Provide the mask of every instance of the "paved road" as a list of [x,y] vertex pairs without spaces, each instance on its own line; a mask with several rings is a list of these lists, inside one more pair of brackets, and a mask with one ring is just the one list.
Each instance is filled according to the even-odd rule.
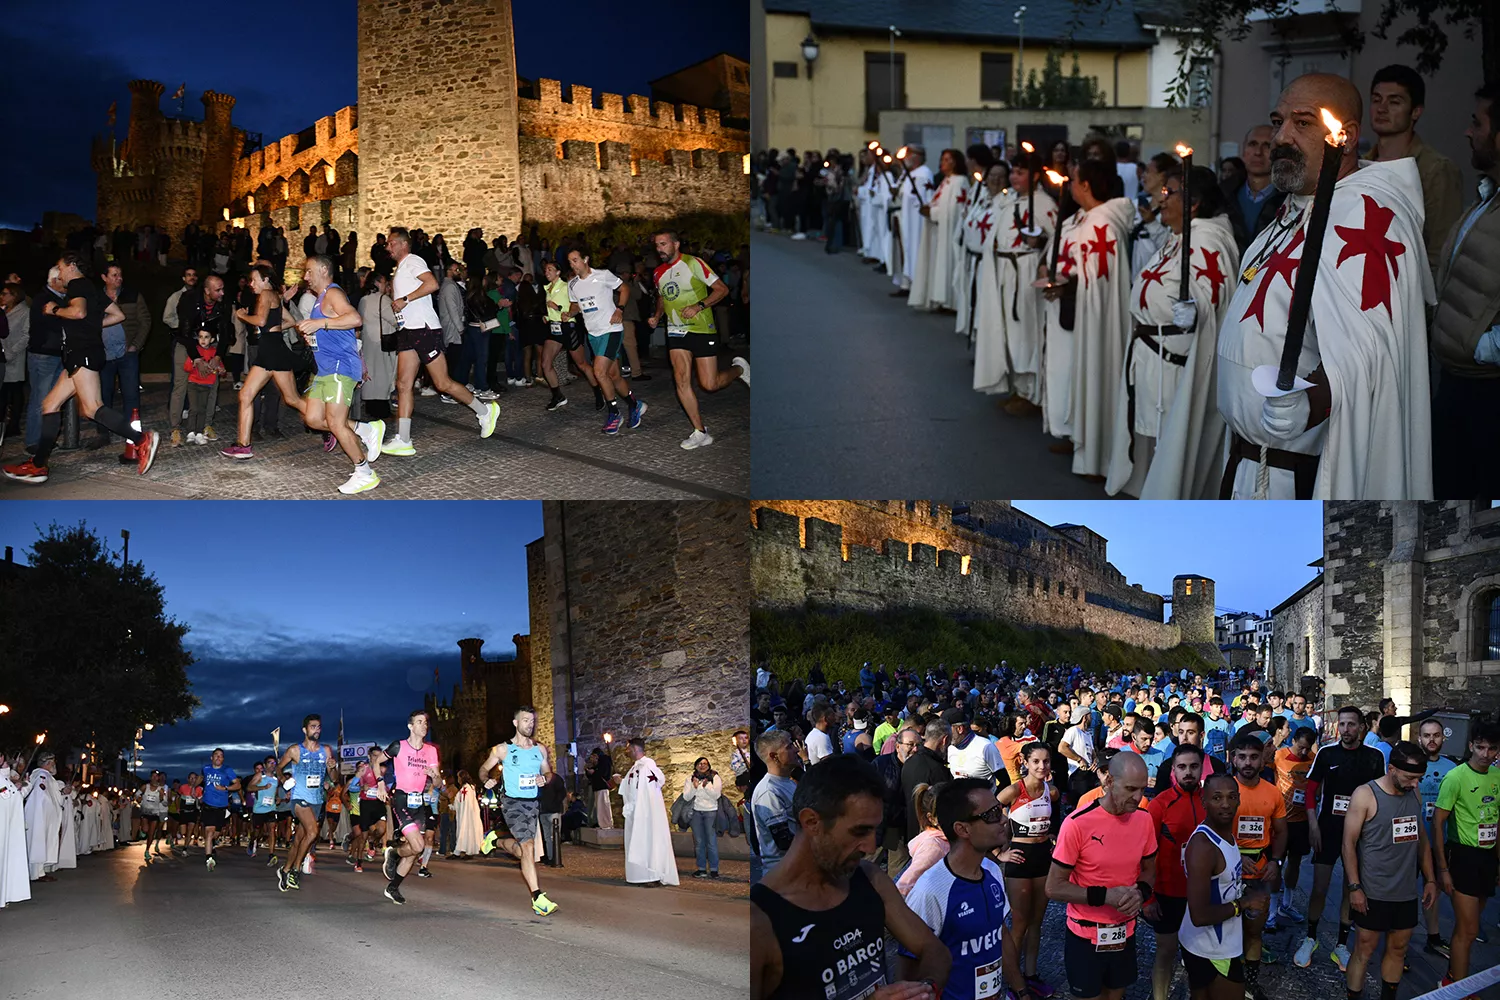
[[[380,499],[601,498],[642,499],[747,497],[750,483],[750,391],[739,382],[712,396],[700,393],[700,408],[716,442],[708,448],[685,452],[677,445],[692,430],[677,402],[669,369],[653,366],[651,380],[634,382],[635,394],[649,405],[641,428],[611,436],[601,433],[603,414],[595,411],[592,391],[582,379],[565,389],[570,404],[556,413],[544,410],[550,396],[544,388],[514,389],[500,396],[501,416],[492,439],[480,440],[474,416],[461,406],[441,403],[436,397],[418,397],[413,425],[416,457],[383,456],[376,466],[382,485],[360,497]],[[295,414],[283,407],[281,424],[288,440],[257,442],[254,461],[232,461],[217,454],[223,440],[232,437],[237,406],[230,382],[220,388],[220,411],[213,422],[220,445],[164,447],[151,473],[143,478],[116,461],[121,447],[54,453],[50,480],[41,487],[0,478],[0,498],[43,497],[58,499],[335,499],[351,468],[345,457],[324,455],[320,435],[306,434]],[[166,430],[167,384],[149,381],[142,399],[144,421],[148,428]],[[5,440],[0,456],[7,465],[25,459],[19,437]],[[83,424],[84,441],[93,440],[95,425]]]
[[1012,418],[999,409],[996,399],[973,391],[971,357],[964,339],[955,334],[952,314],[919,314],[890,296],[891,282],[849,253],[825,255],[820,244],[757,232],[751,235],[759,300],[752,313],[753,339],[758,348],[752,484],[756,497],[978,496],[1103,499],[1103,488],[1070,474],[1070,458],[1049,453],[1039,418]]
[[199,856],[143,868],[139,844],[79,859],[79,869],[61,873],[56,884],[34,886],[33,900],[0,910],[0,997],[45,1000],[81,997],[138,1000],[241,996],[264,1000],[321,997],[430,996],[459,1000],[513,997],[534,1000],[593,1000],[603,997],[697,1000],[748,996],[748,902],[684,888],[633,888],[617,878],[579,878],[543,869],[542,883],[559,908],[550,918],[535,917],[515,865],[492,861],[434,862],[432,880],[409,878],[403,886],[406,906],[397,907],[381,896],[385,883],[372,863],[362,875],[338,862],[303,878],[303,889],[280,894],[263,856],[250,860],[241,849],[222,849],[219,869],[208,873]]

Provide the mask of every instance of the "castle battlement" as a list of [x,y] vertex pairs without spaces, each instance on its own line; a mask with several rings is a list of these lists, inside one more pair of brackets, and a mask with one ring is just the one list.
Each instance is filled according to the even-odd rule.
[[743,173],[742,156],[709,149],[671,149],[665,151],[663,161],[639,157],[630,143],[607,141],[600,143],[571,139],[559,141],[542,136],[520,136],[521,164],[531,166],[554,164],[562,169],[594,171],[613,171],[631,175],[674,173],[709,171]]
[[742,136],[738,130],[726,129],[721,125],[719,112],[715,109],[653,101],[641,95],[624,96],[608,93],[598,94],[600,106],[596,107],[592,88],[575,84],[571,86],[570,100],[562,99],[561,81],[543,78],[537,81],[537,98],[519,98],[519,106],[523,131],[528,123],[528,117],[536,119],[552,116],[626,124],[641,127],[663,128],[681,132],[700,132],[706,135],[722,135],[730,131]]

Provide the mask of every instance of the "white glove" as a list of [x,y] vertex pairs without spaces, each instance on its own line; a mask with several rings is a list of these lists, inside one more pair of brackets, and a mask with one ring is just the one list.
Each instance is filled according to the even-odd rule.
[[1285,440],[1289,440],[1301,434],[1307,427],[1310,416],[1310,405],[1306,391],[1298,391],[1275,397],[1267,397],[1263,405],[1262,426],[1271,436]]
[[1481,335],[1474,354],[1475,361],[1482,364],[1500,365],[1500,324],[1498,324]]
[[1171,307],[1173,324],[1183,331],[1192,331],[1196,329],[1197,321],[1197,310],[1195,300],[1191,299],[1174,300]]

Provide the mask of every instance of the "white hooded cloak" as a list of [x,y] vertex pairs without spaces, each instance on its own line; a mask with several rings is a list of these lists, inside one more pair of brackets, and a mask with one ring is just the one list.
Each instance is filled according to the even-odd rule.
[[659,881],[665,885],[678,885],[679,881],[668,816],[663,796],[664,776],[651,757],[642,756],[632,767],[622,780],[620,788],[623,800],[626,881],[632,883],[644,883]]

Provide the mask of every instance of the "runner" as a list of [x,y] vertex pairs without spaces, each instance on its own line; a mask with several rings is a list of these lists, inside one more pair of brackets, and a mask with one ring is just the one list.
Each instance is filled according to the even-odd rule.
[[[1459,762],[1441,753],[1446,737],[1445,727],[1439,719],[1426,719],[1419,726],[1418,742],[1427,759],[1424,775],[1419,785],[1419,793],[1423,802],[1424,823],[1428,841],[1433,840],[1432,820],[1443,777]],[[1439,934],[1438,910],[1435,904],[1423,910],[1427,937],[1424,951],[1447,958],[1450,954],[1449,944]]]
[[391,804],[392,830],[403,838],[399,847],[386,845],[382,869],[388,883],[383,895],[398,905],[405,904],[399,887],[425,846],[424,833],[427,810],[425,792],[428,779],[440,780],[438,745],[425,742],[429,720],[424,710],[414,710],[409,715],[409,736],[385,749],[393,763],[391,774],[376,786],[380,799]]
[[388,768],[388,755],[381,748],[371,747],[367,760],[360,765],[351,783],[351,791],[358,787],[350,799],[358,803],[358,820],[351,843],[350,861],[356,873],[362,873],[364,860],[373,860],[375,855],[372,844],[382,843],[386,818],[386,808],[380,797],[378,787],[382,782],[382,775]]
[[411,239],[406,227],[392,227],[387,235],[386,248],[397,266],[393,278],[393,306],[397,321],[397,374],[398,430],[396,436],[377,447],[388,455],[413,456],[417,453],[411,442],[411,420],[413,409],[413,389],[418,373],[424,366],[433,389],[470,408],[479,420],[481,438],[488,438],[493,434],[499,415],[498,402],[477,400],[470,391],[450,378],[443,350],[443,333],[434,305],[438,282],[423,258],[411,252]]
[[[944,784],[937,795],[936,817],[950,847],[945,857],[918,878],[906,897],[907,906],[933,931],[949,951],[952,963],[942,1000],[979,1000],[1002,996],[1001,980],[1016,984],[1023,983],[1013,932],[1004,921],[1009,908],[1000,868],[989,855],[1005,845],[1005,806],[996,802],[992,780],[967,776]],[[1009,996],[1021,1000],[1040,1000],[1028,979],[1020,988],[1008,991]],[[915,975],[916,955],[900,950],[906,978]]]
[[[272,826],[271,845],[271,854],[268,860],[268,867],[276,867],[282,862],[277,852],[279,847],[289,848],[292,840],[291,794],[283,781],[278,780],[275,793],[276,811]],[[274,777],[277,771],[276,760],[271,758],[269,768]]]
[[750,371],[747,359],[735,356],[730,369],[721,372],[718,367],[718,341],[712,307],[727,296],[727,287],[703,261],[694,256],[681,254],[678,233],[664,229],[653,236],[656,252],[665,262],[655,269],[653,279],[659,291],[655,312],[647,322],[654,331],[666,315],[667,336],[677,395],[693,428],[693,433],[680,444],[682,448],[690,450],[713,444],[713,440],[701,418],[691,378],[696,371],[699,386],[707,392],[717,392],[741,378],[749,387]]
[[[1284,796],[1273,782],[1261,778],[1266,748],[1257,730],[1245,729],[1229,742],[1230,765],[1240,786],[1239,805],[1236,817],[1236,844],[1240,852],[1242,876],[1248,892],[1259,893],[1263,884],[1268,895],[1268,918],[1246,913],[1243,926],[1245,989],[1250,1000],[1266,1000],[1258,980],[1263,954],[1263,939],[1266,923],[1274,918],[1277,898],[1281,889],[1281,865],[1286,853],[1287,833]],[[1263,957],[1268,964],[1274,964],[1278,957],[1266,949]]]
[[229,793],[240,789],[241,783],[233,769],[224,766],[225,755],[222,748],[216,748],[211,754],[211,765],[205,769],[204,776],[205,783],[201,813],[207,869],[211,871],[216,867],[215,849],[218,831],[225,826],[229,805]]
[[173,850],[181,856],[186,856],[186,849],[192,846],[201,831],[201,803],[203,791],[201,775],[197,772],[190,772],[187,780],[178,790],[181,802],[179,809],[179,820],[182,837],[182,848],[173,843]]
[[299,866],[310,850],[317,837],[325,792],[325,784],[336,783],[338,778],[338,762],[336,753],[320,742],[321,716],[309,713],[302,725],[304,741],[289,747],[283,754],[277,766],[278,774],[288,776],[281,786],[290,793],[292,812],[296,820],[296,834],[289,844],[285,864],[277,870],[278,889],[283,892],[289,889],[299,889]]
[[542,347],[542,375],[553,396],[545,408],[550,412],[567,405],[568,400],[561,391],[555,365],[557,354],[566,350],[595,391],[597,408],[602,408],[605,400],[583,349],[583,340],[578,335],[576,323],[564,318],[569,308],[568,283],[563,279],[558,265],[553,260],[544,263],[547,338]]
[[340,493],[351,494],[371,490],[381,482],[370,466],[380,455],[383,423],[353,422],[348,416],[358,382],[365,376],[356,329],[362,322],[361,313],[351,305],[341,288],[333,280],[333,265],[327,257],[307,257],[305,274],[310,290],[317,298],[309,317],[296,324],[296,329],[313,349],[317,372],[306,390],[302,418],[307,427],[331,433],[355,467],[350,479],[338,488]]
[[1275,753],[1276,782],[1285,804],[1288,836],[1281,897],[1278,908],[1281,916],[1293,923],[1301,923],[1307,917],[1293,907],[1294,893],[1300,878],[1300,868],[1303,858],[1310,853],[1309,824],[1306,806],[1306,780],[1313,763],[1313,747],[1316,741],[1316,732],[1310,727],[1299,727],[1294,732],[1291,743]]
[[62,372],[42,401],[38,445],[31,459],[2,468],[7,478],[39,484],[48,480],[48,460],[62,429],[62,407],[76,395],[79,419],[92,419],[103,432],[113,433],[138,446],[138,474],[145,475],[153,463],[160,443],[157,432],[140,430],[118,412],[102,405],[100,375],[105,363],[102,326],[124,323],[124,312],[104,295],[104,291],[84,276],[85,257],[68,250],[59,259],[55,268],[60,279],[66,283],[66,306],[59,306],[56,301],[46,301],[41,308],[46,315],[60,317],[63,329]]
[[1496,888],[1497,866],[1497,831],[1500,827],[1500,772],[1493,766],[1500,751],[1500,727],[1487,723],[1476,727],[1469,743],[1468,761],[1451,769],[1442,781],[1433,816],[1433,849],[1435,873],[1453,905],[1455,921],[1451,939],[1448,972],[1440,985],[1447,985],[1468,976],[1470,951],[1479,929],[1480,912]]
[[[1340,742],[1320,747],[1307,778],[1306,801],[1318,804],[1316,821],[1309,820],[1309,834],[1314,866],[1314,883],[1309,899],[1306,936],[1294,955],[1294,965],[1307,968],[1318,945],[1317,932],[1335,862],[1339,860],[1342,849],[1344,819],[1354,790],[1369,781],[1379,778],[1385,771],[1384,759],[1376,749],[1363,745],[1365,726],[1364,714],[1354,705],[1338,709],[1336,725]],[[1349,898],[1346,881],[1340,898],[1338,947],[1330,955],[1343,972],[1348,962]]]
[[1051,782],[1051,750],[1044,742],[1029,742],[1020,750],[1019,759],[1025,769],[1024,776],[1001,790],[996,799],[1006,811],[1011,826],[1009,847],[999,854],[1005,879],[1005,895],[1011,901],[1012,929],[1018,948],[1024,951],[1024,983],[1038,1000],[1047,1000],[1055,994],[1055,987],[1040,978],[1037,965],[1041,949],[1041,932],[1047,906],[1046,879],[1051,867],[1053,842],[1053,816],[1059,812],[1060,792]]
[[1079,809],[1062,822],[1046,887],[1049,899],[1067,903],[1067,927],[1064,947],[1065,965],[1074,996],[1080,1000],[1119,1000],[1138,977],[1135,919],[1152,894],[1157,864],[1157,840],[1150,814],[1139,807],[1147,782],[1146,762],[1133,753],[1118,753],[1109,762],[1102,782],[1103,793],[1096,803]]
[[[518,708],[513,716],[515,734],[509,743],[494,745],[480,769],[480,774],[487,774],[496,766],[501,766],[503,783],[500,812],[510,836],[501,839],[494,828],[489,832],[481,845],[481,853],[487,855],[497,846],[518,858],[524,880],[531,894],[533,910],[539,915],[548,915],[558,907],[538,887],[532,840],[538,835],[538,793],[554,771],[549,748],[534,741],[536,718],[534,709],[530,705]],[[496,780],[488,777],[483,783],[486,790],[495,787]]]
[[1154,1000],[1166,1000],[1177,962],[1178,937],[1187,907],[1187,890],[1183,851],[1205,816],[1204,798],[1201,786],[1205,754],[1198,745],[1184,742],[1175,748],[1167,764],[1171,778],[1164,790],[1152,799],[1148,808],[1161,849],[1156,892],[1143,908],[1143,914],[1156,933],[1157,941],[1152,972],[1152,989]]
[[426,795],[427,814],[424,825],[424,846],[417,873],[419,877],[428,878],[433,877],[427,866],[435,850],[440,818],[439,803],[441,784],[429,777]]
[[1426,880],[1421,895],[1421,908],[1436,904],[1437,892],[1417,788],[1426,769],[1421,748],[1408,741],[1399,741],[1390,748],[1387,774],[1354,790],[1346,817],[1342,849],[1345,877],[1350,889],[1351,907],[1358,928],[1356,944],[1346,967],[1346,983],[1349,1000],[1361,1000],[1366,967],[1382,936],[1386,939],[1381,965],[1381,1000],[1395,1000],[1411,935],[1418,921],[1417,877],[1419,869]]
[[[932,1000],[944,991],[953,957],[926,924],[912,912],[888,876],[864,857],[874,853],[883,813],[884,784],[875,768],[854,755],[839,755],[806,770],[790,805],[796,831],[783,857],[751,891],[751,1000],[864,1000],[879,991],[880,1000]],[[916,968],[906,973],[911,979],[887,985],[885,938],[888,932],[916,961]]]
[[590,269],[588,256],[578,247],[568,250],[567,260],[573,275],[567,284],[569,299],[568,316],[582,316],[593,356],[592,369],[595,381],[610,409],[603,430],[609,434],[618,434],[623,419],[616,395],[625,397],[629,405],[628,425],[632,430],[639,426],[647,404],[636,400],[627,382],[620,374],[618,357],[624,328],[622,306],[629,298],[629,287],[610,271]]
[[1183,962],[1188,975],[1191,1000],[1242,1000],[1246,995],[1244,970],[1241,958],[1243,917],[1264,920],[1269,903],[1264,895],[1251,895],[1240,905],[1247,892],[1241,878],[1241,856],[1234,842],[1241,787],[1227,772],[1205,778],[1203,790],[1204,821],[1195,828],[1184,853],[1188,913],[1179,932]]
[[268,758],[271,763],[257,762],[247,787],[253,797],[250,838],[250,842],[247,852],[251,858],[255,856],[264,831],[270,826],[272,839],[268,847],[274,854],[275,794],[278,783],[267,767],[274,768],[274,758]]
[[160,771],[152,770],[148,784],[142,788],[140,795],[140,803],[145,841],[144,861],[148,866],[153,860],[153,847],[158,860],[161,856],[161,851],[158,843],[167,814],[167,805],[169,790],[165,784],[165,779]]

